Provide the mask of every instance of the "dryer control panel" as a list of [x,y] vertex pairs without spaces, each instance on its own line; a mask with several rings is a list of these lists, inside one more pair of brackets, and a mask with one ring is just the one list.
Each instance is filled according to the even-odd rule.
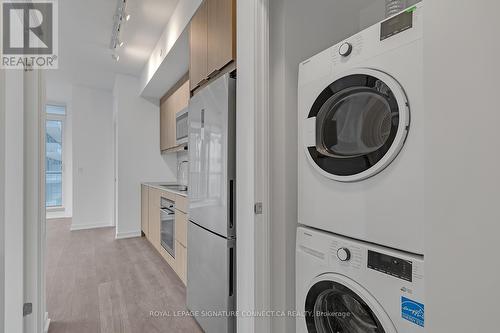
[[370,250],[368,250],[368,268],[402,279],[407,281],[412,282],[412,262],[407,260],[402,259]]

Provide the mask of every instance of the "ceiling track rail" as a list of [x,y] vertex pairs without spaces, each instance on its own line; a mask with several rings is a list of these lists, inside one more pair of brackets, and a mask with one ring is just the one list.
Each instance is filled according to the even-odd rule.
[[120,38],[120,34],[123,23],[127,20],[128,14],[127,16],[126,10],[127,0],[117,0],[117,4],[115,14],[113,18],[113,27],[112,34],[109,47],[112,49],[116,49],[121,44]]

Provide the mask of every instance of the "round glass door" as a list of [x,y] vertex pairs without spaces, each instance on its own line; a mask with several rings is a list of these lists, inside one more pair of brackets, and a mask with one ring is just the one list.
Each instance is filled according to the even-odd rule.
[[402,89],[396,81],[386,74],[374,70],[364,69],[350,74],[336,80],[322,91],[311,107],[308,118],[315,118],[315,146],[307,146],[306,151],[314,165],[325,175],[330,178],[341,181],[358,181],[371,177],[385,168],[397,155],[403,146],[409,127],[409,113],[407,99]]
[[306,318],[305,316],[308,333],[386,333],[380,321],[375,314],[374,310],[368,306],[366,302],[357,294],[351,289],[340,283],[332,281],[319,281],[312,286],[307,295],[305,304]]

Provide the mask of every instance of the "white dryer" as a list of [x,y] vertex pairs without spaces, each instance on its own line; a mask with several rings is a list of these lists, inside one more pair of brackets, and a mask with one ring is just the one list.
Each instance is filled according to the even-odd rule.
[[296,333],[425,333],[424,282],[424,264],[422,256],[414,255],[311,229],[299,227],[297,235],[296,266],[296,302],[297,308]]
[[298,101],[299,119],[299,155],[298,162],[299,198],[298,217],[301,224],[359,239],[423,255],[424,248],[423,244],[424,148],[424,124],[422,84],[422,24],[423,4],[421,3],[399,14],[369,28],[301,63],[299,67]]

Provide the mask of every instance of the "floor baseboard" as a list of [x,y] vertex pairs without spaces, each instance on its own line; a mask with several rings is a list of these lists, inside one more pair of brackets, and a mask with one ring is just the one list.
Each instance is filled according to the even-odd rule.
[[48,333],[51,320],[48,316],[48,311],[47,313],[46,311],[45,316],[44,333]]
[[70,231],[74,231],[91,229],[104,228],[114,227],[115,226],[110,223],[97,223],[93,224],[89,224],[75,225],[71,225]]
[[120,232],[116,234],[116,239],[121,239],[132,238],[141,237],[142,235],[141,231],[134,231],[132,232]]

